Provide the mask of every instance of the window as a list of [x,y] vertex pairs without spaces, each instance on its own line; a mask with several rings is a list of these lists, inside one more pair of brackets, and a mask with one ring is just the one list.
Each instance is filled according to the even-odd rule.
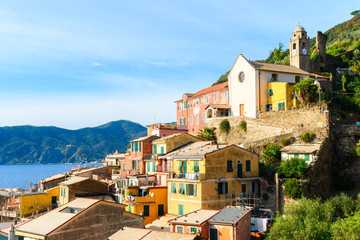
[[225,94],[225,99],[228,99],[228,91],[226,91]]
[[206,102],[208,105],[209,101],[209,95],[207,95],[206,98]]
[[164,146],[161,146],[161,154],[164,154],[165,153]]
[[269,96],[272,97],[273,95],[273,89],[270,89],[269,92]]
[[140,171],[140,160],[137,160],[137,163],[138,171]]
[[209,233],[210,237],[209,240],[218,240],[218,230],[215,228],[210,228],[210,235]]
[[125,163],[123,163],[123,171],[127,171],[125,169]]
[[199,103],[201,106],[202,102],[202,97],[200,97],[199,99]]
[[193,166],[194,173],[198,173],[199,171],[199,161],[194,161],[194,168]]
[[136,169],[136,160],[132,160],[132,169]]
[[206,120],[206,116],[204,111],[203,115],[202,119],[203,117],[203,122],[207,121]]
[[138,142],[135,142],[135,152],[138,152]]
[[266,106],[266,110],[267,112],[272,111],[272,104],[267,104]]
[[183,204],[179,204],[178,207],[178,215],[183,215],[183,210],[184,212],[183,208]]
[[251,161],[250,160],[246,160],[246,170],[247,172],[251,172]]
[[214,100],[216,103],[217,99],[217,93],[215,93],[214,96]]
[[187,101],[184,101],[184,109],[187,109],[188,107],[188,105]]
[[190,229],[190,233],[198,234],[197,233],[197,227],[191,227]]
[[227,172],[233,172],[232,160],[227,160]]
[[310,155],[308,154],[304,154],[304,157],[306,161],[310,161]]
[[272,74],[271,81],[277,81],[277,76],[279,75],[275,74]]
[[193,123],[193,115],[191,115],[190,118],[190,125],[194,124]]
[[176,193],[176,183],[171,183],[171,193]]
[[246,184],[242,184],[242,193],[246,193]]
[[227,194],[228,192],[228,182],[218,182],[218,194]]
[[141,142],[138,142],[138,151],[141,152]]
[[279,103],[278,104],[278,111],[285,109],[285,103],[283,102]]
[[295,83],[299,83],[300,81],[300,76],[295,76]]
[[132,141],[131,146],[131,151],[134,152],[134,143]]
[[196,114],[196,124],[199,124],[199,116],[200,115]]
[[149,172],[150,172],[150,162],[146,162],[146,171]]
[[144,210],[143,214],[145,214],[142,216],[147,217],[149,216],[149,210],[150,206],[148,205],[144,205]]
[[176,228],[176,232],[179,233],[183,233],[183,226],[177,226]]
[[177,191],[181,194],[184,194],[184,185],[185,184],[181,183],[179,185],[179,191]]
[[163,204],[159,204],[158,207],[158,216],[163,216],[164,214],[164,205]]
[[178,105],[177,110],[180,110],[180,105]]
[[155,143],[153,148],[155,148],[153,150],[154,154],[157,154],[157,145]]
[[239,75],[239,80],[242,84],[243,80],[244,82],[245,76],[244,72],[240,72]]
[[156,172],[156,163],[154,162],[152,162],[152,172]]
[[196,184],[186,184],[186,195],[191,196],[196,196]]

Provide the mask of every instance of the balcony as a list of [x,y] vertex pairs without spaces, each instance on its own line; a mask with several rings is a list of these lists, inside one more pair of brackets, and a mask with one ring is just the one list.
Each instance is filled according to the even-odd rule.
[[173,176],[174,179],[195,180],[201,180],[205,179],[205,174],[203,173],[174,173]]
[[127,196],[128,203],[129,202],[133,204],[142,203],[146,203],[155,202],[155,197],[153,196]]
[[255,171],[251,171],[253,172],[247,172],[243,173],[243,174],[242,178],[246,178],[259,177],[259,173]]

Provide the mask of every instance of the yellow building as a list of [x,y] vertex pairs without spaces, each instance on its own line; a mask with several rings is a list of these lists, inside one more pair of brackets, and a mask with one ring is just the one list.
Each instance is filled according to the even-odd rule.
[[144,217],[144,225],[152,222],[162,216],[168,212],[167,193],[167,186],[127,186],[125,192],[125,200],[124,204],[126,205],[126,209],[127,211]]
[[21,217],[29,216],[29,215],[41,212],[48,210],[50,210],[55,207],[57,207],[59,198],[59,186],[53,188],[43,191],[45,192],[35,192],[22,194],[20,198],[20,210],[19,212]]
[[293,91],[293,86],[296,84],[285,82],[269,82],[267,83],[268,93],[266,111],[274,111],[287,110],[292,108],[296,108],[298,107],[300,103],[296,98],[296,96]]
[[186,151],[179,150],[177,154],[172,156],[173,162],[173,177],[168,179],[168,203],[169,213],[181,215],[200,209],[212,209],[217,210],[229,205],[235,205],[237,200],[241,199],[244,196],[255,195],[259,195],[259,160],[257,155],[247,150],[234,145],[227,146],[223,145],[210,144],[195,148],[186,148]]
[[186,144],[193,142],[202,141],[201,139],[192,135],[185,133],[178,133],[160,138],[152,141],[152,151],[153,155],[152,159],[145,160],[146,164],[146,173],[161,172],[167,172],[166,167],[166,159],[159,159],[159,157],[169,152]]

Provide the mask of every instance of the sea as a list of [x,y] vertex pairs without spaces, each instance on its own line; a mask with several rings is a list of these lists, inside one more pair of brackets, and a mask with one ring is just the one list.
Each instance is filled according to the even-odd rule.
[[30,190],[30,182],[35,183],[39,183],[39,181],[45,178],[58,174],[70,171],[72,167],[87,166],[85,167],[94,166],[98,166],[103,165],[100,163],[89,163],[85,164],[65,164],[47,164],[27,164],[5,165],[0,165],[0,188],[21,188],[26,190]]

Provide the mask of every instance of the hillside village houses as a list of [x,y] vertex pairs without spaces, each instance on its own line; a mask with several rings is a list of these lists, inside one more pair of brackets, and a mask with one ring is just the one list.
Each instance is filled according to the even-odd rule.
[[[225,239],[227,235],[234,239],[249,239],[251,209],[258,208],[260,204],[262,179],[259,173],[259,156],[237,145],[226,145],[202,140],[194,135],[205,127],[209,119],[233,116],[258,118],[260,112],[286,110],[297,107],[299,103],[293,91],[293,85],[310,76],[309,69],[310,46],[306,31],[300,25],[295,29],[290,45],[290,66],[248,61],[243,55],[239,55],[229,73],[227,82],[208,87],[193,94],[185,93],[180,100],[176,101],[177,122],[174,126],[158,123],[147,126],[148,132],[147,136],[137,138],[131,141],[128,150],[124,153],[116,152],[105,157],[105,163],[103,167],[92,169],[80,169],[73,173],[54,177],[43,182],[42,188],[51,187],[52,195],[47,194],[46,205],[60,205],[60,207],[30,222],[15,226],[15,234],[33,239],[55,236],[56,226],[46,229],[35,226],[37,222],[52,222],[68,228],[67,220],[75,222],[78,217],[84,216],[97,206],[120,212],[136,222],[136,228],[144,226],[169,215],[174,216],[169,231],[196,235],[202,239]],[[131,228],[120,229],[119,225],[135,227],[121,223],[113,225],[102,213],[101,208],[97,214],[107,220],[106,224],[115,228],[107,230],[107,236],[116,239],[127,234],[134,234],[138,239],[148,234],[160,236],[155,230],[144,231]],[[301,155],[311,160],[317,149],[302,146],[302,148],[283,149],[283,159]],[[95,198],[108,193],[113,197],[109,202],[101,200],[79,200],[84,193]],[[68,211],[73,215],[66,218],[61,217]],[[9,228],[6,232],[0,230],[0,235],[9,233]],[[191,226],[187,220],[195,219]],[[65,220],[59,223],[58,215]],[[196,221],[198,216],[202,223]]]
[[258,118],[261,112],[286,110],[298,107],[299,103],[293,90],[293,85],[309,77],[314,77],[327,80],[328,78],[315,74],[309,73],[310,67],[310,41],[304,28],[300,26],[296,27],[290,40],[290,65],[273,64],[255,61],[249,61],[241,53],[236,60],[228,75],[228,82],[222,83],[199,91],[194,94],[184,93],[180,100],[175,101],[176,105],[177,121],[178,128],[184,129],[188,129],[190,133],[196,133],[205,126],[206,122],[213,118],[231,116],[242,116],[252,118]]

